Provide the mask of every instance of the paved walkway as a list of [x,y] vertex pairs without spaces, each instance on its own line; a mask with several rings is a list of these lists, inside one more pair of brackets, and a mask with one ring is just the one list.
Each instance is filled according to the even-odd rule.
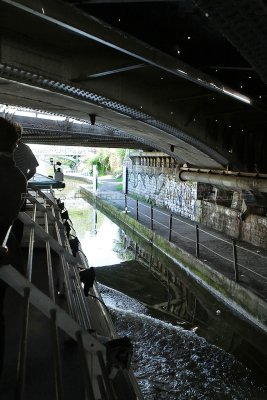
[[[165,238],[171,239],[171,242],[191,254],[196,256],[196,240],[197,234],[196,223],[177,214],[173,213],[166,209],[155,207],[151,208],[149,204],[135,199],[130,196],[125,197],[121,192],[116,191],[118,182],[114,181],[102,181],[98,191],[98,195],[120,209],[125,211],[126,207],[129,215]],[[239,283],[256,294],[267,302],[267,252],[263,249],[242,241],[236,241],[236,256],[237,262]],[[211,267],[215,269],[229,278],[235,280],[236,274],[234,266],[234,248],[232,238],[198,223],[199,247],[199,259]],[[172,219],[172,228],[170,233],[170,219]]]

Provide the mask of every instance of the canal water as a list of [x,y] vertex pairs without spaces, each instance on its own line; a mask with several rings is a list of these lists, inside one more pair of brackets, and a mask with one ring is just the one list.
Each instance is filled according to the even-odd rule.
[[[96,275],[102,275],[105,285],[99,284],[101,293],[106,304],[109,307],[118,335],[131,337],[134,347],[134,353],[132,364],[134,372],[146,400],[166,399],[173,400],[220,400],[228,399],[236,400],[243,399],[260,400],[267,399],[267,387],[256,379],[254,374],[237,359],[223,348],[237,348],[241,341],[233,335],[227,323],[222,321],[222,316],[226,318],[226,312],[217,306],[217,302],[207,299],[207,305],[200,291],[200,300],[192,301],[191,285],[182,288],[180,280],[176,293],[181,304],[178,314],[180,318],[174,319],[170,313],[164,313],[164,305],[158,314],[151,305],[157,294],[164,297],[164,289],[166,296],[165,303],[160,300],[165,305],[169,300],[169,292],[165,284],[163,290],[159,291],[160,280],[153,286],[153,276],[140,271],[140,260],[146,253],[141,253],[130,239],[125,236],[122,230],[80,197],[77,183],[68,181],[65,189],[55,194],[64,202],[89,264],[97,268]],[[119,285],[118,274],[122,269],[128,278],[128,285]],[[137,293],[144,295],[138,301]],[[146,303],[146,297],[151,300],[150,305]],[[226,346],[220,345],[227,341]],[[151,272],[151,266],[146,270]]]

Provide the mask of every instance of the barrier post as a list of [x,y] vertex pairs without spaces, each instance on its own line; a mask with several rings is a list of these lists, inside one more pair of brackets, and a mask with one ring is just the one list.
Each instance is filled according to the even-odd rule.
[[153,230],[153,207],[151,204],[151,211],[150,209],[151,213],[150,212],[151,215],[151,230]]
[[125,213],[127,213],[127,196],[125,193]]
[[136,242],[135,247],[135,260],[139,259],[138,258],[138,245]]
[[172,237],[172,213],[170,214],[169,223],[169,240],[171,243]]
[[239,274],[237,258],[237,254],[236,243],[235,239],[232,239],[233,245],[233,259],[235,275],[235,282],[239,283]]
[[199,227],[200,226],[196,225],[196,257],[199,258]]
[[139,216],[139,203],[137,198],[136,203],[136,218],[138,222]]

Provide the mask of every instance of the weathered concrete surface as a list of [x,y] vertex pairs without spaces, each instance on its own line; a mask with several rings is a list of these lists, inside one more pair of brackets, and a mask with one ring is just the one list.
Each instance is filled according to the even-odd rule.
[[167,292],[164,286],[146,269],[136,260],[126,261],[116,265],[103,266],[95,269],[96,271],[96,278],[100,283],[119,291],[123,288],[123,292],[129,296],[136,299],[145,305],[154,306],[160,303],[167,302]]
[[184,183],[179,181],[176,169],[164,167],[158,168],[154,167],[134,166],[132,168],[128,167],[128,190],[129,194],[134,194],[144,198],[147,201],[152,202],[158,206],[167,208],[174,212],[178,212],[182,215],[190,219],[195,220],[196,211],[195,208],[197,197],[198,184],[195,182],[188,182]]
[[145,165],[128,165],[128,190],[129,194],[139,196],[157,206],[165,208],[180,215],[224,233],[234,238],[246,241],[260,247],[267,248],[267,220],[265,208],[247,206],[251,199],[248,198],[248,194],[229,192],[212,187],[212,185],[188,181],[183,183],[179,178],[179,171],[178,167],[170,164],[157,165],[153,158],[154,165],[148,165],[152,162],[148,156]]

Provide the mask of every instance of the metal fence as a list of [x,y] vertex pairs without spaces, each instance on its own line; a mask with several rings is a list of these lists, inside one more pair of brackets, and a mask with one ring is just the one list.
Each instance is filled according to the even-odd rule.
[[226,274],[229,278],[239,282],[247,283],[252,279],[266,286],[267,280],[267,260],[266,251],[251,245],[223,235],[218,232],[215,233],[192,221],[180,215],[159,208],[145,202],[120,193],[111,192],[98,194],[103,198],[115,204],[125,212],[155,232],[163,236],[172,242],[199,258],[206,263],[214,267],[214,261],[216,261],[216,269]]

